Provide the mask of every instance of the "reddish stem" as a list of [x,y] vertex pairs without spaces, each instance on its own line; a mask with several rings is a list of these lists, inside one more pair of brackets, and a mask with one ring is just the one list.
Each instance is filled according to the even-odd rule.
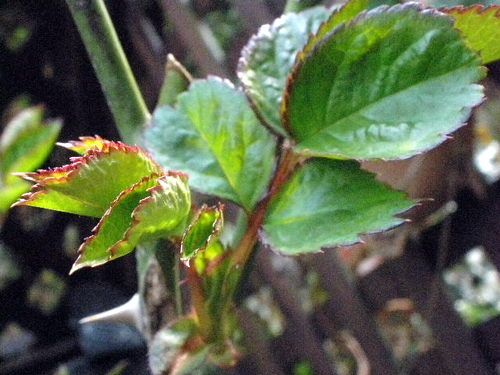
[[286,147],[283,151],[279,165],[275,173],[269,190],[265,198],[257,206],[250,216],[247,230],[238,246],[232,256],[232,266],[238,269],[242,269],[246,264],[252,253],[254,247],[258,239],[258,232],[264,221],[269,205],[273,199],[290,177],[299,161],[299,157],[292,151],[290,147]]

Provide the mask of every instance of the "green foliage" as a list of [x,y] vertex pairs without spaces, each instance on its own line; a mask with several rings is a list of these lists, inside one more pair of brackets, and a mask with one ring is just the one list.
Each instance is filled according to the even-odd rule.
[[448,133],[461,126],[468,117],[472,107],[482,101],[482,88],[474,83],[484,76],[484,72],[476,55],[466,47],[457,31],[453,30],[447,17],[431,11],[421,12],[415,4],[388,8],[378,8],[357,19],[347,27],[340,28],[330,34],[302,61],[297,64],[288,82],[284,118],[287,127],[297,142],[296,151],[309,156],[355,159],[396,159],[409,157],[435,146],[443,141]]
[[185,232],[183,236],[181,247],[181,260],[185,262],[189,265],[189,260],[193,258],[198,252],[206,249],[219,235],[223,225],[223,207],[208,207],[204,204],[198,211],[192,222]]
[[12,203],[16,201],[20,195],[29,190],[29,184],[18,179],[13,173],[18,172],[29,172],[40,166],[46,159],[49,155],[60,132],[61,126],[60,121],[52,121],[44,124],[43,117],[44,112],[42,107],[32,107],[23,110],[13,117],[6,126],[0,138],[0,214],[5,213]]
[[[297,14],[289,13],[259,30],[243,50],[238,75],[245,91],[217,77],[194,81],[181,65],[169,57],[169,75],[150,123],[142,136],[148,151],[95,137],[86,137],[61,145],[81,154],[64,167],[23,175],[36,184],[18,204],[52,209],[102,218],[82,246],[72,272],[84,266],[96,266],[131,252],[137,245],[162,236],[169,241],[168,254],[156,255],[175,292],[178,320],[156,335],[149,354],[154,373],[189,374],[212,372],[212,365],[229,366],[236,358],[237,325],[232,303],[260,233],[264,242],[276,250],[290,255],[317,252],[324,248],[356,243],[361,233],[381,232],[404,222],[399,216],[415,204],[404,195],[376,181],[374,176],[360,169],[359,159],[405,159],[436,146],[467,120],[472,108],[483,100],[482,87],[476,83],[486,74],[477,53],[487,62],[498,58],[498,49],[495,44],[497,16],[492,10],[478,12],[476,8],[449,11],[450,16],[412,4],[381,7],[365,12],[375,2],[366,0],[353,0],[332,11],[320,6]],[[79,8],[75,0],[67,0],[90,53],[122,134],[135,141],[139,126],[149,117],[118,44],[102,0]],[[241,207],[239,227],[226,248],[220,238],[223,224],[223,206],[192,205],[186,176],[195,191],[231,201]],[[179,269],[182,265],[191,300],[190,315],[184,315]],[[479,41],[471,30],[478,28],[487,35],[487,42]],[[149,260],[149,254],[139,261],[142,276]],[[298,8],[299,2],[289,2],[288,11]],[[263,125],[280,135],[274,138]],[[127,96],[131,97],[132,106],[127,110]],[[107,51],[99,51],[101,38]]]
[[190,186],[200,192],[229,199],[239,204],[247,210],[251,210],[263,195],[270,180],[275,158],[275,140],[259,123],[245,98],[244,94],[226,81],[213,78],[194,82],[188,91],[178,96],[177,107],[161,107],[155,111],[151,126],[145,133],[146,144],[156,160],[166,167],[180,170],[190,175]]
[[141,149],[114,142],[108,142],[102,150],[91,148],[83,156],[72,159],[72,163],[63,167],[31,173],[25,173],[25,178],[36,183],[32,189],[31,193],[25,195],[17,205],[24,205],[49,209],[87,216],[99,217],[103,215],[118,194],[143,178],[155,173],[161,173],[161,168],[148,157]]
[[24,173],[24,178],[35,183],[30,193],[24,195],[16,205],[24,205],[45,208],[82,215],[102,217],[91,236],[80,246],[79,255],[73,266],[71,273],[83,267],[94,267],[130,253],[140,241],[144,241],[159,237],[181,236],[192,206],[186,175],[175,172],[166,172],[151,159],[148,154],[137,147],[128,146],[118,142],[111,142],[98,137],[83,137],[78,141],[60,144],[83,155],[71,159],[72,163],[62,167],[49,170],[41,170],[35,173]]
[[264,224],[264,242],[269,243],[271,247],[289,255],[320,251],[322,247],[330,247],[355,243],[358,239],[358,234],[384,230],[400,224],[403,220],[392,216],[412,207],[414,203],[406,198],[403,193],[396,192],[376,181],[373,175],[361,170],[358,163],[350,161],[339,161],[323,159],[314,159],[301,168],[283,188],[281,192],[272,203]]
[[281,135],[286,134],[281,124],[279,110],[287,78],[294,64],[297,54],[307,42],[310,35],[315,32],[318,28],[328,17],[328,11],[323,7],[316,7],[297,14],[289,13],[275,20],[272,25],[263,25],[257,34],[252,37],[244,49],[239,63],[238,74],[248,96],[268,126]]
[[455,27],[460,30],[465,38],[467,44],[471,49],[480,53],[483,63],[487,64],[500,59],[500,6],[482,7],[484,6],[477,5],[466,8],[460,7],[441,9],[446,13],[452,17],[455,21]]
[[358,14],[367,9],[369,2],[368,0],[350,0],[341,7],[333,11],[332,13],[326,21],[322,23],[316,33],[311,36],[301,52],[298,55],[297,60],[301,60],[305,58],[319,42],[320,42],[331,32],[341,25],[352,21]]

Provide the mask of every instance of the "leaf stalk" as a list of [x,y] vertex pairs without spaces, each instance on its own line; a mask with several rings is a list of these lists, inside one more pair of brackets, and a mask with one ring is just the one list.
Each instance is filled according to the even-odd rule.
[[231,268],[242,269],[247,263],[258,240],[258,232],[263,223],[270,203],[290,177],[300,160],[300,156],[296,155],[288,145],[284,145],[281,159],[275,173],[268,193],[250,216],[247,229],[240,243],[234,252],[231,260],[232,264]]

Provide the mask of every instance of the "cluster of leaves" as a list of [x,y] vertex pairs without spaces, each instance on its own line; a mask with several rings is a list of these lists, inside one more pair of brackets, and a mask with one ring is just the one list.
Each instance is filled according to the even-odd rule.
[[90,237],[86,238],[79,250],[79,255],[71,272],[87,266],[93,267],[132,252],[139,242],[159,237],[178,237],[182,234],[191,209],[191,198],[186,175],[178,172],[166,171],[151,159],[149,155],[139,148],[125,145],[120,142],[111,142],[97,137],[83,137],[78,141],[59,144],[82,155],[71,159],[71,163],[62,167],[23,174],[24,178],[35,183],[30,193],[24,195],[16,204],[44,208],[81,215],[101,218]]
[[61,126],[60,122],[56,121],[52,121],[47,123],[43,121],[44,112],[42,107],[30,107],[19,111],[6,125],[3,132],[0,137],[0,218],[8,210],[11,205],[24,193],[30,189],[30,184],[17,178],[13,173],[18,172],[28,172],[36,169],[44,162],[51,152],[59,133]]
[[[359,240],[359,234],[385,230],[404,221],[394,216],[411,208],[415,202],[384,185],[360,168],[360,161],[408,158],[438,145],[467,120],[473,108],[483,100],[482,87],[477,83],[486,75],[482,64],[500,59],[497,41],[500,22],[498,6],[443,9],[443,13],[411,3],[369,10],[368,0],[353,0],[338,8],[315,7],[300,13],[290,13],[261,28],[243,50],[238,70],[239,86],[216,77],[193,81],[170,105],[159,105],[143,135],[145,147],[151,155],[139,148],[90,136],[62,145],[81,154],[64,167],[23,175],[36,184],[18,204],[34,206],[102,218],[82,247],[72,271],[85,266],[95,266],[131,252],[141,242],[160,237],[168,238],[176,245],[186,269],[194,313],[159,333],[151,353],[167,341],[173,352],[152,367],[173,368],[172,373],[185,373],[208,355],[218,364],[230,364],[233,352],[229,342],[235,332],[229,305],[246,263],[258,237],[275,250],[292,255],[319,251],[323,248],[351,244]],[[192,208],[186,174],[192,190],[230,201],[240,207],[241,217],[249,222],[244,236],[230,241],[234,249],[226,249],[220,239],[223,222],[223,206]]]

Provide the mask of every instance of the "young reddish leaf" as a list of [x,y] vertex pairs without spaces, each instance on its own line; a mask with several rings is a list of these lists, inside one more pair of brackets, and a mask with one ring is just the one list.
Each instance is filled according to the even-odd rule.
[[198,252],[207,248],[219,235],[223,225],[223,207],[222,205],[211,207],[204,205],[196,214],[190,225],[184,233],[181,245],[181,260],[184,261],[189,267],[189,262]]
[[139,241],[146,240],[156,237],[178,235],[183,231],[186,220],[190,210],[191,201],[186,176],[171,171],[169,174],[161,176],[153,175],[146,177],[121,193],[113,202],[93,231],[93,235],[87,238],[79,250],[79,256],[74,264],[70,273],[84,267],[95,267],[132,252]]
[[88,150],[101,150],[107,145],[114,143],[104,139],[97,135],[93,136],[94,137],[89,136],[85,136],[79,137],[79,141],[71,141],[64,143],[57,143],[57,145],[65,148],[75,152],[81,155],[85,154]]
[[27,173],[22,176],[28,180],[36,183],[32,188],[31,192],[24,195],[15,205],[24,205],[49,209],[82,215],[98,217],[102,216],[119,193],[128,188],[143,178],[155,173],[162,174],[162,169],[151,159],[149,155],[136,146],[128,146],[119,142],[105,142],[101,150],[93,149],[88,150],[83,156],[71,158],[71,164],[54,169],[44,170],[34,173]]
[[409,157],[434,147],[446,139],[446,135],[461,126],[467,119],[473,107],[482,101],[482,86],[474,84],[484,77],[485,71],[480,65],[480,59],[464,43],[458,31],[454,29],[448,17],[436,11],[423,10],[413,2],[388,8],[380,7],[359,16],[347,26],[337,28],[314,47],[304,60],[298,63],[289,79],[284,101],[283,119],[286,127],[296,142],[296,151],[305,155],[331,158],[364,160],[371,159],[400,159]]
[[80,247],[78,251],[79,255],[70,272],[70,274],[81,268],[86,267],[93,267],[101,265],[112,259],[108,251],[109,247],[110,248],[123,238],[124,233],[131,226],[132,222],[131,214],[141,200],[145,198],[149,195],[148,190],[157,184],[158,175],[152,175],[142,179],[142,180],[120,193],[118,197],[114,200],[97,225],[92,231],[92,235],[86,238],[84,242]]
[[169,172],[169,175],[165,175],[158,179],[156,185],[148,190],[149,196],[141,201],[137,206],[132,213],[132,223],[125,233],[122,240],[118,242],[109,249],[110,258],[116,258],[127,254],[132,251],[139,241],[146,241],[161,237],[180,237],[184,231],[186,226],[186,222],[191,209],[191,196],[189,187],[187,181],[187,176],[178,172]]
[[442,8],[441,11],[451,16],[455,21],[455,27],[460,30],[465,38],[467,45],[473,50],[477,51],[480,55],[484,64],[490,63],[500,59],[500,5],[494,5],[487,7],[480,5],[474,5],[469,7],[460,6],[451,8]]

